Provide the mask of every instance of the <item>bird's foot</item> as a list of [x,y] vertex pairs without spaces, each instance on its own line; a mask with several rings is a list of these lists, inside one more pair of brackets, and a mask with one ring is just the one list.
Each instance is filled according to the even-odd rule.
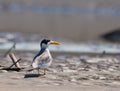
[[46,69],[44,69],[44,76],[46,76]]

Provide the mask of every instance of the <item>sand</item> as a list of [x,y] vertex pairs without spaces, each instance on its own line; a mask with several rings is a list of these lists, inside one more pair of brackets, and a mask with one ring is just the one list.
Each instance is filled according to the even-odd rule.
[[[27,72],[24,70],[19,72],[13,71],[0,70],[0,91],[24,91],[28,90],[31,91],[35,90],[35,91],[39,90],[44,91],[120,91],[120,59],[119,55],[103,55],[101,56],[97,55],[91,56],[88,54],[84,55],[86,54],[80,55],[81,54],[73,55],[71,56],[70,54],[62,53],[63,54],[53,55],[54,60],[51,66],[48,68],[46,77],[43,76],[37,77],[24,78],[26,74],[36,74],[37,72],[35,71],[31,72]],[[75,16],[57,15],[37,14],[32,12],[16,13],[15,13],[7,11],[2,13],[1,12],[0,20],[1,18],[0,25],[0,31],[3,32],[24,32],[28,34],[29,36],[29,33],[37,33],[39,37],[40,36],[52,36],[52,38],[62,38],[60,37],[70,40],[87,40],[97,38],[102,34],[108,31],[113,30],[117,28],[119,28],[120,24],[119,21],[120,17],[110,16],[98,16],[94,15],[88,16]],[[108,0],[106,1],[100,0],[94,1],[96,0],[90,0],[89,3],[84,0],[69,1],[69,5],[65,0],[66,4],[66,5],[65,5],[63,1],[54,2],[54,0],[51,1],[53,2],[50,1],[49,0],[49,5],[58,5],[58,3],[60,7],[61,5],[65,6],[68,5],[71,6],[77,7],[81,6],[82,7],[84,6],[92,8],[103,7],[111,7],[111,6],[116,9],[119,8],[119,0],[115,0],[116,2]],[[27,70],[29,65],[30,65],[35,53],[30,51],[26,52],[22,51],[24,52],[18,53],[20,52],[16,52],[16,56],[23,59],[20,61],[20,65],[26,68]],[[2,57],[3,53],[0,49],[0,65],[9,66],[11,65],[11,61],[9,57]],[[30,4],[34,1],[32,0],[21,0],[26,4],[26,2],[28,6]],[[41,0],[40,3],[42,2],[42,4],[47,5],[48,1],[46,0],[43,1]],[[12,0],[12,4],[14,2],[19,2],[18,0],[16,1]],[[5,2],[6,4],[5,0],[1,0],[1,2]],[[20,39],[22,37],[16,36]],[[118,4],[116,7],[116,3]],[[108,25],[110,26],[106,26],[106,24]],[[74,33],[73,35],[73,31],[74,29]],[[42,71],[41,74],[43,74]],[[31,35],[30,36],[32,39]]]
[[17,88],[19,87],[9,88],[10,87],[6,88],[1,88],[0,90],[3,91],[29,91],[27,90],[32,91],[34,91],[32,90],[37,91],[41,91],[39,90],[46,91],[119,91],[119,88],[113,88],[109,87],[111,88],[106,87],[94,86],[95,87],[85,86],[43,86],[45,87],[33,88],[35,87],[31,88],[33,87],[25,88],[19,88],[21,87]]
[[[90,56],[86,54],[82,55],[79,55],[79,53],[76,57],[75,55],[72,56],[68,54],[58,54],[53,56],[54,59],[52,65],[48,68],[46,77],[42,75],[38,77],[33,77],[25,78],[24,79],[25,75],[33,74],[37,74],[37,72],[36,71],[28,72],[25,70],[19,72],[13,71],[0,70],[0,91],[24,91],[28,90],[32,91],[34,90],[55,91],[119,91],[120,87],[120,71],[119,73],[120,67],[120,60],[118,55],[110,56],[102,56],[102,57],[98,55],[96,56]],[[22,61],[20,61],[20,65],[25,68],[28,69],[32,59],[35,54],[34,52],[29,53],[23,52],[16,52],[16,54],[18,58],[22,58]],[[8,58],[10,57],[5,57],[5,58],[1,56],[0,59],[0,64],[8,66],[11,65],[11,60]],[[43,74],[42,70],[41,73],[42,74]]]

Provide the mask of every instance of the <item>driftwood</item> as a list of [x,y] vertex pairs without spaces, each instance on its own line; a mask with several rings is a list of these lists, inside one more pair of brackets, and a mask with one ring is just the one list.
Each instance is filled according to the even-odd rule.
[[[14,48],[15,50],[16,43],[14,43],[12,47],[5,53],[5,58],[8,54],[11,60],[12,60],[13,64],[8,67],[2,66],[1,67],[0,71],[1,70],[14,71],[19,71],[25,68],[21,68],[19,62],[20,60],[21,62],[21,58],[17,60],[17,59],[14,53],[13,52]],[[16,67],[13,67],[14,66]]]
[[[20,68],[20,64],[19,64],[17,59],[15,55],[13,54],[15,53],[10,53],[9,56],[11,59],[13,63],[14,66],[15,64],[15,67]],[[20,58],[19,62],[21,60]]]
[[[12,52],[12,55],[10,53],[9,55],[13,63],[12,65],[9,66],[8,68],[7,66],[0,65],[0,70],[7,70],[7,71],[28,71],[28,72],[34,70],[34,69],[31,68],[31,69],[29,68],[29,69],[28,68],[22,67],[20,65],[18,62],[20,62],[21,61],[21,58],[17,60],[16,56]],[[13,66],[15,66],[14,68]],[[14,56],[13,56],[14,55]],[[16,60],[17,60],[17,61]]]
[[[10,58],[11,59],[13,64],[11,64],[11,65],[7,67],[2,65],[0,65],[0,70],[14,71],[20,71],[22,70],[27,71],[31,71],[35,69],[30,69],[28,70],[27,68],[23,67],[21,67],[19,63],[21,61],[21,57],[20,59],[17,59],[14,53],[14,48],[15,50],[16,43],[14,43],[12,47],[6,52],[4,56],[6,57],[8,54]],[[39,75],[34,75],[37,77]],[[13,67],[14,66],[16,67]]]
[[0,65],[0,67],[4,67],[6,66]]
[[[13,67],[14,65],[18,65],[17,64],[21,59],[22,58],[19,59],[10,66],[9,68]],[[20,68],[19,66],[18,68]]]
[[15,49],[16,45],[16,43],[14,43],[12,47],[4,54],[4,58],[5,57],[14,49]]

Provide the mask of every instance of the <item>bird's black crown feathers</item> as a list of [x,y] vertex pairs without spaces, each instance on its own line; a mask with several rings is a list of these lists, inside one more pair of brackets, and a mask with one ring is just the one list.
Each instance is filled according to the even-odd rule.
[[49,41],[50,43],[50,40],[48,39],[44,39],[41,41],[41,45],[44,44],[48,44]]

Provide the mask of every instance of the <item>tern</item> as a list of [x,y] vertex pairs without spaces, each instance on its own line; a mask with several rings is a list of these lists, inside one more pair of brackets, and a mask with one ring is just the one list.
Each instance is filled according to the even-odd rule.
[[51,64],[53,59],[50,52],[48,47],[50,47],[48,46],[52,44],[56,45],[60,45],[62,43],[55,41],[54,41],[47,39],[43,39],[40,44],[41,49],[40,50],[37,55],[33,58],[32,66],[33,68],[38,70],[38,74],[40,74],[40,69],[44,70],[44,75],[46,75],[46,71],[47,69]]

